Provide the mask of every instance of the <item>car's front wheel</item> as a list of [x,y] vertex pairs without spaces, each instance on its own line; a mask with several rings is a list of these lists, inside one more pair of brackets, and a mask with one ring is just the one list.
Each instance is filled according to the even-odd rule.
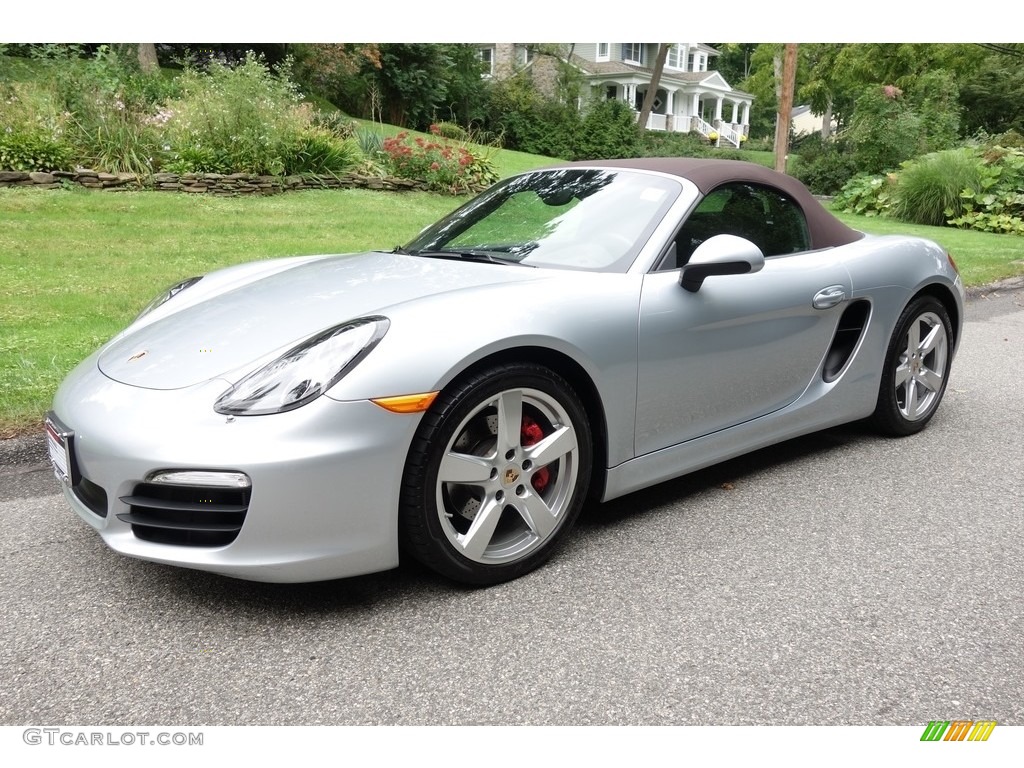
[[435,571],[464,583],[483,585],[507,581],[533,570],[547,559],[578,516],[590,481],[592,449],[589,423],[578,396],[563,378],[547,368],[530,364],[500,365],[456,382],[439,396],[419,427],[406,464],[399,521],[399,536],[404,550]]
[[912,301],[901,315],[888,348],[876,408],[872,420],[877,429],[886,434],[899,436],[912,434],[923,429],[933,416],[945,392],[952,359],[952,327],[948,312],[940,301],[934,297],[924,296]]

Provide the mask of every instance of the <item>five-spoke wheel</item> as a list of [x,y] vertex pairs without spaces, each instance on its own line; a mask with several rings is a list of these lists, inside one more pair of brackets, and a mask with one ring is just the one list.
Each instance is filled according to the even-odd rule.
[[430,567],[454,579],[475,584],[498,583],[521,575],[543,563],[579,513],[589,483],[592,451],[588,421],[576,394],[567,382],[551,370],[532,365],[499,366],[456,383],[441,395],[422,423],[407,461],[399,529],[404,549]]
[[907,435],[921,430],[933,416],[944,394],[951,363],[951,322],[945,307],[936,298],[925,296],[914,301],[903,311],[889,345],[873,422],[880,430],[888,434]]

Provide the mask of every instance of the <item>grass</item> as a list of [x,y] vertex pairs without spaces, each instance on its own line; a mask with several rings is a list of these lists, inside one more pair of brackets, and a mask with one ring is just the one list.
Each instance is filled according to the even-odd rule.
[[[259,198],[129,192],[51,191],[0,188],[0,378],[0,437],[36,430],[58,384],[73,366],[125,326],[154,295],[177,280],[236,263],[279,256],[389,248],[411,239],[423,227],[456,207],[464,199],[425,193],[385,193],[362,190],[312,191]],[[849,225],[868,232],[913,234],[935,240],[952,252],[968,285],[980,285],[1024,272],[1024,238],[973,232],[838,214]],[[549,159],[500,150],[503,172],[548,165]]]

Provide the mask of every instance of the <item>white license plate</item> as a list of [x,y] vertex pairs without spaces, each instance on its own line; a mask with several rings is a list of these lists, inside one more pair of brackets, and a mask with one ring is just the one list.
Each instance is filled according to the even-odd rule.
[[73,433],[57,421],[52,414],[47,417],[45,424],[49,457],[53,466],[55,474],[59,480],[69,485],[73,484],[73,466],[70,445],[70,439]]

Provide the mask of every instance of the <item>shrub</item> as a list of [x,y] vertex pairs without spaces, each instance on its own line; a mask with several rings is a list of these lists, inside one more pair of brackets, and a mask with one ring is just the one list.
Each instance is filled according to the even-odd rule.
[[901,90],[893,86],[870,86],[856,102],[847,136],[851,142],[857,169],[862,172],[875,173],[895,168],[916,154],[921,130],[921,119],[904,98]]
[[357,142],[352,139],[340,139],[328,131],[311,129],[304,132],[283,152],[282,161],[287,173],[300,174],[336,175],[348,171],[359,163],[364,157]]
[[433,138],[413,137],[405,131],[383,140],[382,147],[387,156],[389,167],[396,176],[425,182],[430,189],[437,191],[458,194],[474,191],[493,183],[499,179],[490,158],[476,154],[464,145],[458,145],[435,134]]
[[512,149],[559,158],[570,159],[576,157],[576,149],[580,120],[577,110],[567,104],[547,99],[540,95],[530,81],[524,77],[516,76],[495,84],[491,94],[491,114],[486,129],[503,137],[505,147]]
[[892,212],[895,217],[910,222],[941,227],[950,218],[958,217],[963,214],[964,202],[961,193],[969,190],[972,195],[980,191],[983,174],[982,169],[982,160],[978,151],[970,148],[959,148],[932,153],[905,164],[898,177],[893,196]]
[[430,126],[431,133],[450,139],[461,141],[466,141],[470,139],[469,133],[462,127],[455,123],[445,121],[441,121]]
[[657,131],[644,131],[641,140],[641,156],[648,157],[702,157],[710,154],[706,141],[698,133],[681,133]]
[[888,215],[891,203],[892,191],[895,180],[895,176],[882,174],[871,175],[862,173],[855,176],[846,183],[839,192],[835,199],[835,205],[846,212],[860,214],[868,217]]
[[65,170],[71,166],[71,153],[70,148],[42,132],[28,133],[13,133],[0,132],[0,169],[4,169],[27,172]]
[[62,112],[52,89],[44,83],[13,83],[6,86],[0,85],[0,169],[24,171],[46,171],[67,169],[72,161],[72,148],[68,143],[65,129],[66,117]]
[[635,113],[624,101],[612,99],[592,103],[587,110],[581,125],[574,158],[580,160],[610,158],[626,158],[637,157],[642,154],[641,131],[637,124]]
[[122,59],[114,49],[104,45],[89,59],[78,58],[69,48],[63,57],[53,53],[49,63],[50,76],[64,110],[68,141],[73,144],[78,163],[97,170],[145,175],[157,170],[161,161],[161,143],[159,135],[159,121],[154,119],[158,103],[174,92],[176,86],[157,74],[147,75],[139,71],[135,61]]
[[1024,149],[995,146],[985,149],[981,171],[982,176],[977,193],[967,188],[960,194],[962,210],[961,216],[952,216],[947,223],[954,226],[982,231],[1024,235]]
[[793,170],[794,175],[815,194],[835,195],[856,173],[856,161],[843,140],[824,141],[818,136],[809,136],[801,141],[795,149],[798,153]]
[[311,123],[312,127],[325,129],[339,138],[346,139],[355,138],[359,130],[359,124],[338,110],[328,111],[329,112],[317,111],[313,113]]
[[273,74],[262,60],[251,54],[235,69],[212,61],[206,73],[187,69],[181,76],[182,96],[167,103],[166,133],[172,153],[176,156],[173,166],[178,170],[205,171],[212,164],[231,171],[258,174],[280,175],[288,171],[284,158],[288,155],[312,120],[312,112],[301,104],[295,86],[285,78]]

